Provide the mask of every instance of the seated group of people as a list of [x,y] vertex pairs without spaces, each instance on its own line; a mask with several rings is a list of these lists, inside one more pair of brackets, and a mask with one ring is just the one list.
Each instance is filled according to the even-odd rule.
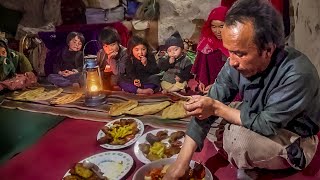
[[[109,27],[104,28],[100,33],[98,39],[103,48],[97,53],[97,60],[101,71],[103,75],[103,82],[112,88],[118,87],[127,92],[139,94],[151,94],[161,91],[164,93],[170,92],[185,91],[188,85],[188,81],[195,76],[196,79],[199,83],[198,90],[203,93],[207,93],[227,59],[229,55],[227,50],[223,47],[221,37],[221,30],[223,26],[227,8],[221,6],[212,10],[207,21],[202,28],[202,33],[197,51],[194,64],[193,65],[192,55],[188,49],[188,42],[184,41],[177,31],[167,39],[164,46],[165,50],[157,60],[145,39],[134,35],[129,41],[127,47],[122,46],[118,32],[114,29]],[[56,57],[61,58],[55,61],[53,74],[48,75],[48,81],[58,86],[68,86],[79,82],[80,77],[79,73],[83,65],[81,50],[84,40],[82,33],[72,32],[67,36],[67,48],[61,51]]]
[[[100,33],[98,39],[103,48],[97,54],[97,60],[101,71],[103,75],[103,81],[107,89],[115,89],[118,87],[127,92],[139,94],[152,94],[159,91],[165,93],[170,92],[185,91],[188,85],[188,82],[194,75],[199,83],[198,90],[203,93],[207,93],[225,62],[228,56],[228,51],[223,47],[221,39],[221,33],[227,8],[221,6],[212,10],[207,21],[203,27],[199,45],[197,49],[194,66],[193,64],[192,53],[187,49],[191,46],[181,38],[180,34],[176,32],[166,40],[164,47],[165,49],[157,59],[151,50],[146,40],[140,37],[134,36],[128,42],[127,48],[121,45],[121,41],[118,33],[115,29],[108,27],[103,29]],[[83,66],[83,55],[81,50],[85,42],[83,34],[76,32],[72,32],[67,35],[66,42],[67,46],[55,52],[54,59],[49,60],[53,62],[52,69],[52,73],[48,75],[47,80],[53,84],[62,87],[74,85],[79,85],[83,82],[81,74]],[[32,72],[32,67],[24,55],[19,53],[20,57],[24,57],[25,61],[20,63],[21,71],[9,71],[14,74],[19,73]],[[7,70],[4,70],[2,81],[12,76]],[[2,42],[3,49],[7,49],[7,45]],[[10,66],[6,65],[7,69]]]

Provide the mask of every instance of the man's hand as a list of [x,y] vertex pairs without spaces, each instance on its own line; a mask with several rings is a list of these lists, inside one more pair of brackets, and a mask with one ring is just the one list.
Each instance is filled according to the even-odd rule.
[[142,64],[145,66],[147,65],[147,58],[143,56],[141,56],[140,59]]
[[189,164],[185,163],[185,164],[182,163],[177,160],[178,161],[176,161],[172,164],[171,164],[167,170],[165,175],[163,179],[164,180],[177,180],[185,175],[186,171],[190,170],[189,169]]
[[185,175],[186,172],[189,168],[189,164],[194,153],[197,147],[197,145],[195,141],[190,137],[187,135],[186,134],[184,142],[177,159],[176,160],[167,170],[167,171],[163,179],[164,180],[177,180]]
[[109,59],[114,59],[118,53],[119,52],[113,52],[109,54],[108,55],[108,59],[111,60]]
[[170,57],[169,60],[169,64],[173,64],[175,62],[175,58],[174,57]]
[[215,116],[217,115],[215,112],[217,109],[219,102],[211,98],[206,96],[202,96],[196,95],[197,96],[192,96],[192,97],[189,101],[184,104],[184,107],[187,112],[187,115],[190,116],[194,116],[202,120],[208,118],[208,117],[213,115]]
[[137,87],[141,87],[141,83],[139,79],[135,79],[134,81],[134,85]]
[[206,96],[201,96],[197,95],[191,97],[193,98],[184,104],[184,108],[186,109],[188,117],[189,116],[194,116],[199,119],[202,120],[207,118],[210,116],[214,116],[221,117],[225,120],[232,124],[241,125],[242,125],[241,119],[240,116],[240,110],[230,107],[224,104],[219,101]]

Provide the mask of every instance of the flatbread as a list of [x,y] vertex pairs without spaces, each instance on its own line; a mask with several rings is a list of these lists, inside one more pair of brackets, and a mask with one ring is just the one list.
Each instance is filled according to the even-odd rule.
[[58,105],[63,104],[67,104],[75,101],[81,97],[82,95],[82,93],[73,93],[71,94],[67,94],[60,97],[56,99],[51,101],[50,103],[52,104],[56,104]]
[[183,106],[183,104],[186,102],[184,101],[179,101],[177,102],[163,110],[162,114],[162,118],[165,119],[178,119],[186,117],[186,111]]
[[128,100],[130,101],[120,103],[116,103],[111,106],[109,112],[110,115],[113,116],[117,116],[121,115],[130,110],[138,106],[138,101],[134,100]]
[[158,112],[159,112],[171,104],[170,103],[169,101],[164,101],[164,102],[152,104],[150,105],[145,105],[139,106],[131,110],[126,112],[126,114],[133,115],[149,115],[154,114]]
[[26,91],[19,95],[14,98],[16,100],[34,101],[41,101],[50,99],[60,94],[63,90],[62,88],[54,89],[56,90],[45,91],[45,88],[41,87],[33,90]]

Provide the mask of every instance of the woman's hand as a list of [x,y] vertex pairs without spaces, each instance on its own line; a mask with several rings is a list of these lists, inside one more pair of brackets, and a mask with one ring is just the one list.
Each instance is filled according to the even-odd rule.
[[205,85],[201,82],[199,82],[198,88],[200,92],[204,93],[205,89]]
[[210,86],[209,84],[206,88],[205,86],[205,90],[203,92],[204,94],[208,94],[209,91],[212,86],[212,83]]

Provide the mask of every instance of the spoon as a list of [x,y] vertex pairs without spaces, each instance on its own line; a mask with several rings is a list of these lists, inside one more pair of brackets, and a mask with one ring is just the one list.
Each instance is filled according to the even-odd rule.
[[83,164],[84,167],[89,169],[93,171],[99,178],[100,179],[104,180],[105,178],[103,175],[103,174],[100,169],[96,164],[89,162],[91,161],[85,160],[84,159]]

